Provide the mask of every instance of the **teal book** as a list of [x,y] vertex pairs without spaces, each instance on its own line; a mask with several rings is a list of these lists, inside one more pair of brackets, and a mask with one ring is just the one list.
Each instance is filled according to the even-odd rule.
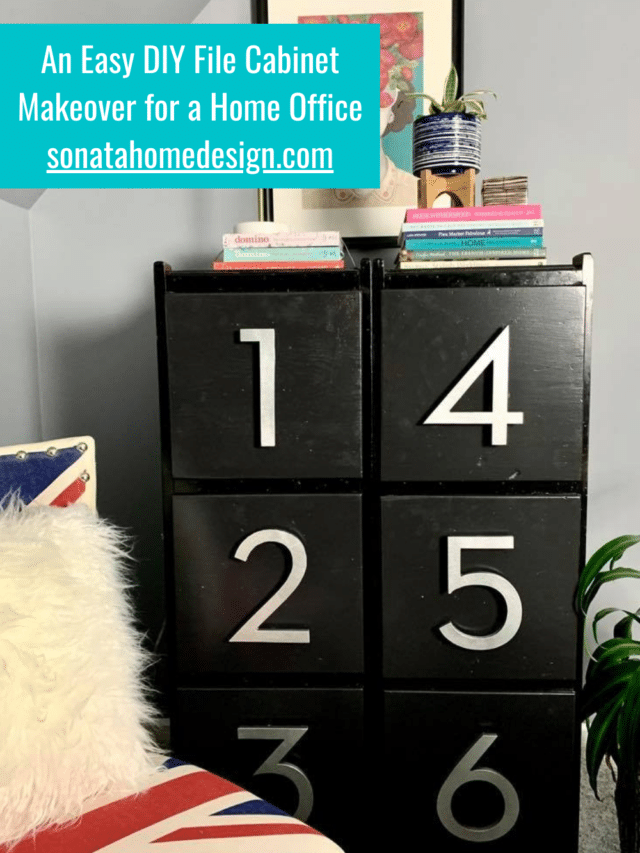
[[246,262],[265,263],[277,261],[317,261],[340,260],[342,256],[340,246],[312,246],[308,247],[259,247],[225,248],[223,255],[224,262]]
[[520,237],[479,237],[451,239],[407,238],[404,243],[404,248],[413,251],[443,251],[473,249],[478,250],[486,250],[516,248],[520,249],[531,248],[543,248],[543,236]]

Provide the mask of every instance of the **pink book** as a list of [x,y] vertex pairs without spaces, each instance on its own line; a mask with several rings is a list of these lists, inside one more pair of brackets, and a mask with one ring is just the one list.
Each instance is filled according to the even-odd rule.
[[331,260],[327,261],[270,261],[266,262],[248,261],[212,262],[212,268],[216,271],[247,270],[290,270],[313,269],[344,269],[344,260]]
[[524,205],[491,205],[475,207],[427,208],[407,209],[405,222],[443,222],[466,221],[499,220],[504,219],[514,220],[521,219],[538,219],[542,217],[541,204],[526,204]]

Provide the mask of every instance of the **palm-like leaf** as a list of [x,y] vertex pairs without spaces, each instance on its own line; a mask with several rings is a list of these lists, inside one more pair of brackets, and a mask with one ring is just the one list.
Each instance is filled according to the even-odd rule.
[[618,608],[614,607],[609,607],[601,610],[596,613],[592,620],[592,628],[594,641],[597,643],[597,626],[600,621],[607,616],[613,613],[621,612]]
[[633,622],[640,624],[640,609],[634,613],[624,610],[617,611],[627,615],[616,624],[613,631],[614,637],[621,638],[632,639]]
[[617,714],[623,702],[623,697],[617,694],[603,705],[596,715],[589,728],[586,749],[586,761],[589,780],[595,795],[599,799],[597,788],[597,778],[600,767],[605,755],[611,754],[613,745],[615,744],[617,731]]
[[585,720],[592,716],[604,704],[625,690],[631,680],[640,668],[640,661],[633,661],[625,660],[591,678],[585,685],[581,695],[580,710],[580,718]]
[[638,762],[640,751],[638,741],[640,733],[640,667],[627,683],[623,693],[623,702],[618,714],[617,727],[617,740],[619,752],[619,761],[622,756],[623,767],[620,769],[626,769],[631,775],[635,776],[637,772]]
[[621,579],[640,579],[640,571],[630,568],[622,567],[618,567],[603,571],[600,571],[582,597],[582,611],[586,613],[598,592],[605,583],[609,583]]
[[[587,743],[586,760],[590,784],[597,798],[597,776],[604,757],[613,758],[619,768],[635,777],[640,761],[640,641],[633,638],[633,626],[640,623],[640,609],[635,612],[609,606],[598,611],[592,619],[590,628],[597,643],[597,627],[605,617],[618,613],[622,616],[615,624],[613,637],[599,643],[591,655],[580,703],[580,718],[590,720]],[[640,571],[615,565],[629,547],[640,542],[640,536],[622,536],[603,545],[589,560],[581,574],[576,595],[576,605],[583,619],[595,597],[605,583],[628,578],[640,579]],[[587,627],[585,623],[584,630],[586,637]]]
[[584,597],[587,590],[597,575],[607,563],[611,563],[611,569],[616,561],[620,559],[627,549],[640,541],[640,536],[627,535],[619,537],[608,542],[595,552],[586,565],[581,574],[576,595],[576,606],[579,611],[586,613],[587,607],[584,606]]

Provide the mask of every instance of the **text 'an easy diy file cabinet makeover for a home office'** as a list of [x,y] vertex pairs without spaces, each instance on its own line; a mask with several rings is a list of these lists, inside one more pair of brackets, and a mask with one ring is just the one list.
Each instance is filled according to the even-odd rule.
[[592,259],[586,254],[567,266],[386,273],[379,260],[347,272],[173,272],[161,262],[155,266],[158,329],[173,752],[232,780],[324,831],[352,853],[384,838],[387,850],[415,849],[416,838],[437,851],[539,851],[552,829],[556,845],[577,851],[579,744],[576,710],[580,649],[573,595],[584,554],[589,356]]

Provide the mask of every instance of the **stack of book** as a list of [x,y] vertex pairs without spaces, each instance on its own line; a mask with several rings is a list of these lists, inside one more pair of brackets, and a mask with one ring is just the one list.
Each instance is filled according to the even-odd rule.
[[223,259],[212,262],[212,268],[217,271],[258,270],[344,269],[344,261],[341,249],[340,233],[336,231],[320,232],[235,233],[223,234]]
[[439,267],[541,265],[545,263],[546,251],[543,245],[543,222],[540,204],[442,208],[420,208],[407,210],[399,241],[401,249],[397,262],[400,269],[423,269]]
[[482,187],[482,193],[483,205],[505,205],[526,204],[528,200],[528,178],[525,176],[509,176],[507,177],[496,177],[483,180]]

